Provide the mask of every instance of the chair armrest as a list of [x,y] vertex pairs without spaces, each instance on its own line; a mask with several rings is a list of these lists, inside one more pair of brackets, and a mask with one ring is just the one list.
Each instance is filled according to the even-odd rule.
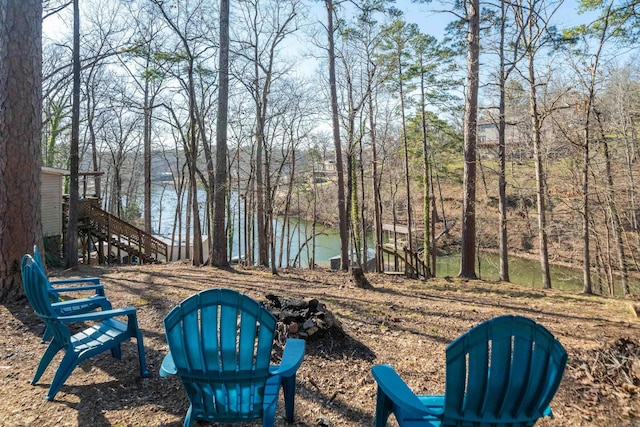
[[[100,282],[99,278],[95,277],[91,277],[87,278],[77,278],[67,279],[51,280],[49,281],[50,287],[50,291],[58,293],[65,292],[70,292],[88,290],[95,290],[96,295],[105,296],[104,287]],[[87,284],[82,286],[58,287],[56,286],[74,285],[76,284]]]
[[49,280],[51,285],[59,285],[79,283],[91,283],[95,285],[99,285],[102,287],[100,283],[100,279],[96,277],[90,277],[86,278],[77,278],[63,279]]
[[378,365],[371,368],[372,374],[378,385],[379,389],[397,406],[407,411],[424,416],[434,416],[439,417],[443,414],[443,410],[435,411],[431,410],[424,405],[404,381],[390,365]]
[[177,373],[177,369],[175,365],[175,363],[171,354],[171,352],[169,352],[164,358],[159,371],[159,375],[162,377],[165,377],[169,375],[173,375]]
[[110,305],[112,304],[110,302],[105,296],[93,295],[89,297],[78,298],[61,301],[51,303],[52,308],[57,309],[64,309],[68,307],[78,307],[79,304],[83,305],[86,304],[97,304],[105,310],[111,309]]
[[136,311],[135,307],[132,306],[124,308],[100,311],[82,314],[67,316],[61,316],[56,318],[63,322],[68,323],[90,321],[94,321],[126,315],[136,317]]
[[57,293],[70,292],[82,291],[87,290],[97,290],[96,294],[101,296],[105,296],[104,293],[104,289],[103,285],[99,284],[100,285],[91,285],[79,286],[60,288],[52,288],[48,291]]
[[286,341],[281,362],[279,366],[274,366],[270,368],[270,373],[273,375],[278,375],[284,377],[290,377],[296,373],[303,360],[305,351],[305,341],[301,339],[288,338]]

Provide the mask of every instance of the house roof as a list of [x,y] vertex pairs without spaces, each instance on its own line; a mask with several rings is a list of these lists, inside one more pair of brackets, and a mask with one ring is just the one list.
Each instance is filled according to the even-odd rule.
[[62,169],[53,168],[49,167],[42,167],[41,170],[44,173],[52,174],[57,175],[69,175],[70,171]]
[[[52,174],[66,176],[68,176],[72,173],[68,170],[48,167],[43,167],[41,167],[41,172]],[[105,174],[101,171],[86,171],[84,172],[79,172],[78,175],[81,176],[100,176]]]

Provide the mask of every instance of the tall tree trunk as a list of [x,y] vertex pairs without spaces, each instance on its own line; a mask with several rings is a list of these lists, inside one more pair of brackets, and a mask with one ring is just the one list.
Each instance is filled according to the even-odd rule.
[[399,91],[401,112],[402,132],[404,156],[404,171],[405,175],[406,197],[407,211],[406,215],[407,221],[407,237],[409,250],[413,252],[413,231],[412,208],[411,198],[409,160],[408,139],[407,134],[404,95],[404,84],[403,79],[402,56],[399,52],[398,59]]
[[467,5],[468,9],[468,28],[467,41],[468,45],[467,60],[467,83],[465,105],[464,136],[463,206],[462,211],[462,240],[460,277],[473,279],[477,278],[475,270],[476,221],[475,214],[476,192],[476,162],[477,116],[479,80],[479,41],[480,19],[480,0],[468,0]]
[[151,216],[151,113],[152,111],[149,86],[150,82],[148,77],[145,77],[144,86],[144,103],[143,107],[144,123],[143,127],[144,161],[144,228],[147,233],[152,233]]
[[[210,237],[215,235],[213,227],[213,220],[210,218],[214,215],[215,207],[215,170],[213,156],[209,139],[208,139],[203,116],[201,112],[196,109],[196,116],[200,137],[202,141],[203,149],[207,166],[207,178],[205,183],[206,189],[206,202],[205,217],[207,220],[205,226],[206,233],[210,236],[208,244],[209,260],[205,260],[208,264],[212,265],[211,258],[214,251],[213,247],[216,239]],[[229,156],[225,155],[225,162]],[[224,211],[231,212],[230,208]],[[231,247],[230,242],[227,247]],[[228,169],[232,167],[229,164]],[[229,198],[226,202],[230,202]]]
[[78,261],[78,208],[79,190],[78,186],[79,160],[79,144],[80,88],[80,30],[79,9],[78,0],[73,0],[73,79],[72,110],[71,138],[70,149],[70,166],[68,218],[65,243],[65,268],[72,268],[77,267]]
[[[420,78],[421,82],[420,87],[420,103],[421,131],[423,154],[423,215],[424,219],[423,224],[424,229],[423,233],[423,260],[425,265],[429,266],[431,251],[431,236],[430,232],[431,214],[430,171],[430,148],[428,138],[428,134],[426,114],[426,98],[424,73],[421,73]],[[432,276],[433,272],[429,271],[427,276]]]
[[270,257],[270,265],[272,274],[277,274],[276,257],[275,253],[274,210],[273,202],[274,196],[272,188],[270,169],[272,168],[270,164],[271,154],[265,150],[265,181],[266,223],[267,241],[269,245]]
[[313,189],[312,212],[312,239],[311,258],[311,262],[310,269],[315,271],[316,261],[316,237],[317,215],[317,186],[316,171],[315,169],[316,163],[314,158],[313,163]]
[[0,302],[16,301],[23,293],[21,283],[20,266],[21,256],[33,250],[33,244],[42,245],[41,208],[41,148],[42,104],[42,2],[38,0],[11,0],[0,2],[0,106],[0,192],[0,278]]
[[335,150],[336,161],[338,209],[339,219],[339,229],[341,248],[341,270],[346,271],[349,267],[349,237],[348,222],[345,199],[345,194],[344,175],[339,122],[336,80],[335,54],[334,37],[333,10],[333,0],[325,0],[325,4],[327,12],[328,55],[329,65],[329,76],[331,103],[333,139]]
[[634,163],[633,146],[634,148],[633,136],[629,136],[627,130],[624,133],[625,159],[625,170],[627,178],[628,191],[628,195],[630,208],[629,219],[636,236],[636,245],[640,245],[640,227],[638,219],[636,197],[635,178],[633,165]]
[[546,194],[545,175],[542,156],[541,125],[538,109],[535,72],[533,55],[529,55],[529,82],[530,88],[529,101],[531,126],[533,130],[533,141],[536,183],[536,191],[539,243],[539,255],[542,275],[543,287],[547,289],[551,289],[551,282],[548,253],[548,240],[546,224]]
[[[90,78],[86,82],[87,97],[87,125],[89,136],[92,156],[93,172],[99,172],[98,151],[95,128],[94,124],[96,105],[96,94]],[[99,175],[94,176],[95,190],[95,195],[100,198],[101,190],[101,179]],[[97,63],[93,63],[91,70],[91,75],[92,73]]]
[[[192,217],[193,193],[190,178],[187,176],[187,181],[185,185],[185,189],[187,197],[185,208],[185,212],[186,216],[185,221],[185,234],[184,238],[185,246],[185,259],[192,259],[191,242],[192,227],[191,226]],[[187,162],[187,169],[189,168],[189,159]],[[187,175],[190,172],[187,170]]]
[[349,154],[347,156],[348,168],[347,191],[348,209],[350,213],[349,227],[352,231],[352,237],[351,242],[352,246],[351,255],[354,259],[351,260],[352,263],[357,263],[360,267],[361,259],[361,236],[359,216],[360,216],[360,207],[358,199],[359,191],[358,187],[357,166],[357,161],[355,153],[355,148],[353,141],[350,144]]
[[607,205],[612,224],[618,260],[618,266],[620,271],[622,286],[622,293],[625,297],[630,294],[628,271],[625,260],[625,253],[623,239],[624,230],[621,221],[616,202],[614,182],[611,164],[612,164],[608,142],[604,133],[604,130],[601,124],[600,129],[600,136],[602,140],[603,148],[603,154],[605,158],[605,166],[607,182]]
[[[190,151],[189,184],[191,188],[192,198],[191,203],[193,226],[193,244],[192,265],[199,266],[203,264],[202,242],[201,221],[200,223],[198,192],[197,180],[198,134],[198,123],[196,113],[197,104],[195,93],[194,66],[194,60],[192,56],[189,56],[188,76],[189,82],[189,106],[190,118],[189,122],[190,132]],[[226,169],[226,160],[224,169]]]
[[228,108],[229,72],[229,20],[230,0],[220,0],[220,40],[219,63],[219,81],[218,106],[216,130],[216,167],[214,197],[213,229],[214,235],[210,237],[216,241],[212,248],[211,265],[222,268],[228,268],[229,264],[226,256],[227,246],[225,237],[225,201],[228,180],[226,167],[228,151],[227,140]]
[[539,255],[541,267],[542,280],[544,288],[551,288],[551,281],[549,265],[546,209],[547,191],[546,178],[542,156],[542,129],[543,119],[540,113],[537,96],[538,83],[536,78],[535,61],[536,53],[545,44],[549,17],[544,14],[544,3],[534,0],[529,0],[516,3],[513,7],[515,18],[521,34],[522,47],[526,54],[527,65],[526,76],[529,87],[529,111],[535,169],[539,248]]
[[382,221],[381,217],[382,207],[380,188],[381,184],[378,169],[378,157],[377,142],[375,128],[374,103],[373,93],[372,93],[368,100],[370,136],[372,156],[372,186],[374,199],[373,203],[374,213],[375,242],[376,264],[376,271],[379,273],[383,272],[382,251],[381,253],[383,235],[382,228]]
[[505,39],[506,17],[506,5],[501,1],[500,41],[499,50],[500,61],[499,82],[500,99],[499,100],[498,147],[499,175],[498,183],[499,197],[499,256],[500,260],[499,271],[499,277],[501,281],[510,282],[508,260],[508,233],[507,212],[506,189],[506,108],[505,104],[507,75],[505,64]]
[[[583,152],[582,179],[582,212],[583,222],[582,227],[583,249],[583,292],[587,294],[592,294],[592,288],[590,268],[591,260],[590,249],[589,216],[590,218],[589,205],[589,188],[590,142],[591,137],[589,128],[590,126],[589,113],[587,113],[587,119],[585,124],[584,135],[585,140],[582,146]],[[591,106],[586,107],[590,109]]]
[[368,211],[366,202],[365,187],[364,153],[363,145],[361,136],[358,143],[359,149],[359,167],[360,189],[360,224],[362,248],[364,263],[363,267],[364,273],[369,273],[368,264],[369,259],[368,250],[367,228],[365,216]]
[[[258,264],[265,267],[269,264],[268,259],[267,226],[266,222],[265,195],[263,152],[264,142],[264,130],[262,122],[258,117],[256,129],[256,188],[257,192],[256,197],[257,226],[258,240]],[[256,101],[256,111],[259,116],[261,109],[259,103]],[[256,61],[255,68],[259,67]],[[258,80],[256,76],[256,81]]]

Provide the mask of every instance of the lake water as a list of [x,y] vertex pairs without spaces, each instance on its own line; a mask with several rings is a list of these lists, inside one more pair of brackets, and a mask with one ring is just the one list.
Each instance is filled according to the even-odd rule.
[[[532,288],[542,288],[542,277],[540,265],[538,261],[514,257],[509,257],[509,275],[512,283]],[[552,288],[573,292],[580,292],[583,288],[582,274],[581,270],[554,265],[550,265]],[[496,282],[499,278],[499,257],[496,253],[480,252],[479,260],[476,260],[476,273],[480,279]],[[456,276],[460,270],[460,254],[437,257],[437,277]]]
[[[177,196],[169,184],[165,186],[156,184],[152,188],[152,225],[155,233],[170,238],[173,227]],[[291,220],[289,241],[284,246],[285,254],[290,253],[290,263],[307,268],[311,259],[311,242],[305,243],[311,235],[311,224],[305,221]],[[512,283],[533,288],[542,288],[542,281],[539,262],[520,258],[509,258],[510,276]],[[340,242],[338,230],[334,228],[316,226],[316,264],[323,267],[329,267],[330,259],[340,253]],[[575,292],[582,291],[582,271],[558,266],[551,266],[552,288]],[[494,253],[481,252],[476,265],[476,272],[481,280],[497,281],[499,277],[499,257]],[[437,277],[457,276],[460,269],[460,254],[437,257]],[[243,216],[241,200],[233,192],[231,200],[235,233],[232,248],[232,258],[244,253],[244,247],[239,246],[238,237],[244,232],[242,225],[238,228],[238,209]],[[280,239],[282,223],[280,219],[275,219],[276,241]],[[201,218],[204,218],[205,191],[199,190],[199,200],[202,207]],[[373,248],[373,237],[369,236],[369,248]],[[278,243],[276,256],[280,255]]]
[[[157,184],[152,187],[152,226],[154,234],[167,238],[171,238],[174,223],[175,209],[177,202],[176,194],[170,185],[163,186]],[[310,264],[312,256],[311,240],[312,230],[311,223],[292,218],[289,228],[289,236],[284,246],[285,255],[289,255],[291,265],[306,267]],[[340,242],[338,229],[316,225],[315,252],[316,264],[323,267],[329,267],[330,259],[340,253]],[[244,231],[243,205],[236,192],[231,194],[231,206],[233,226],[235,230],[231,247],[232,259],[237,258],[239,253],[244,256],[244,241],[238,243],[238,238],[243,235]],[[276,258],[278,261],[280,248],[279,242],[282,234],[282,219],[275,219],[274,226],[276,237]],[[201,208],[201,219],[204,219],[204,205],[206,198],[205,190],[199,190],[199,200]],[[176,234],[185,235],[184,221],[185,217],[183,213],[183,230],[177,230]],[[202,229],[206,231],[206,224],[202,223]],[[369,238],[369,245],[373,245],[373,240]],[[283,255],[283,265],[287,265],[285,259]]]

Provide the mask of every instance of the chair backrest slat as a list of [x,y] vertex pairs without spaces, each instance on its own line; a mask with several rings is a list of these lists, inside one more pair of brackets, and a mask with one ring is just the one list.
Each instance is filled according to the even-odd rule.
[[[259,322],[257,310],[260,307],[248,304],[246,300],[240,302],[239,336],[238,343],[238,366],[241,371],[251,369],[254,363],[254,359],[258,356],[256,353],[256,341],[258,337]],[[260,360],[264,360],[263,356]]]
[[[523,403],[531,400],[531,393],[535,384],[537,375],[532,366],[533,336],[531,339],[518,336],[513,339],[513,360],[518,361],[518,369],[512,369],[509,381],[509,385],[502,398],[502,404],[497,415],[501,417],[508,413],[512,418],[516,416],[524,410],[522,406]],[[528,416],[532,415],[527,413]]]
[[[192,338],[198,341],[202,347],[204,362],[204,367],[207,372],[217,372],[221,370],[221,361],[219,355],[219,340],[218,333],[219,323],[218,306],[214,305],[203,305],[200,309],[200,327],[199,336]],[[183,332],[188,335],[188,329]]]

